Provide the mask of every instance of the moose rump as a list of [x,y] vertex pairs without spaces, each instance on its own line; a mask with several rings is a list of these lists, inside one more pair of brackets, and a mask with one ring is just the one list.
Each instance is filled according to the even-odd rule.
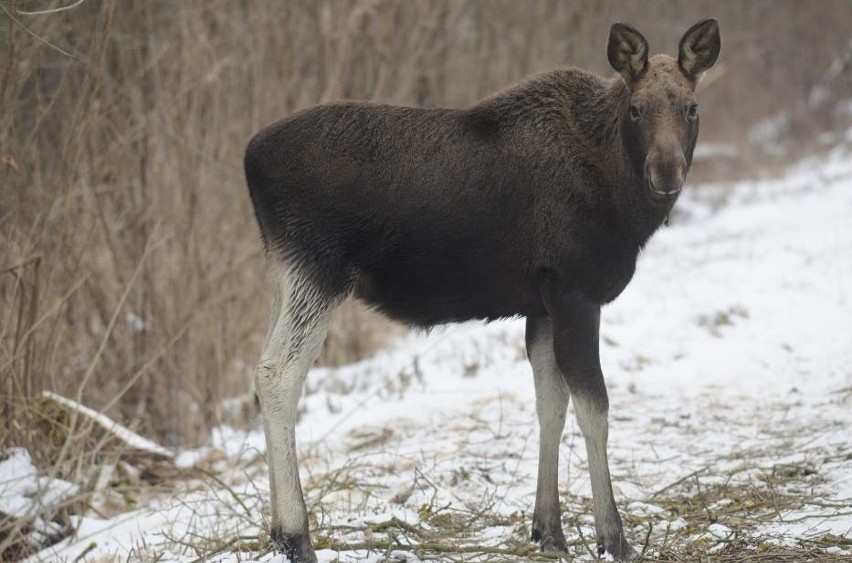
[[535,262],[535,193],[529,189],[536,172],[509,152],[496,150],[499,132],[483,130],[471,114],[462,110],[422,109],[352,103],[321,106],[301,112],[260,132],[250,142],[244,162],[252,200],[265,244],[273,257],[311,279],[329,297],[351,293],[393,318],[420,326],[477,318],[492,319],[522,314],[539,305],[534,291],[525,290]]

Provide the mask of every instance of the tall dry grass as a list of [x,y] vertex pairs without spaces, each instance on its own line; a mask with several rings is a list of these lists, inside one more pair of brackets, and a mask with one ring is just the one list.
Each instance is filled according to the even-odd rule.
[[[640,27],[656,50],[672,52],[685,28],[707,14],[721,18],[724,37],[723,63],[702,95],[704,140],[740,142],[746,138],[747,126],[781,111],[795,112],[847,42],[852,3],[841,0],[807,4],[793,1],[715,2],[516,1],[258,0],[88,0],[71,10],[41,14],[24,13],[70,4],[58,1],[0,0],[0,391],[0,444],[23,444],[35,450],[42,439],[26,415],[34,397],[45,388],[79,399],[170,445],[195,443],[223,418],[221,399],[248,392],[266,324],[267,297],[262,254],[242,177],[241,153],[253,132],[299,108],[343,97],[406,104],[463,106],[530,73],[570,62],[606,73],[605,42],[611,21],[626,21]],[[340,363],[368,354],[382,343],[389,326],[350,303],[335,322],[324,359]]]

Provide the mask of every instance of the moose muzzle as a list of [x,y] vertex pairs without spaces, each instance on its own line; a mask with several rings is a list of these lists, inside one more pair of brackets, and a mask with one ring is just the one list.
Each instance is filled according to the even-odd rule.
[[653,150],[647,155],[645,166],[645,175],[650,189],[655,195],[669,197],[678,194],[683,188],[687,166],[686,160],[679,146],[661,150]]

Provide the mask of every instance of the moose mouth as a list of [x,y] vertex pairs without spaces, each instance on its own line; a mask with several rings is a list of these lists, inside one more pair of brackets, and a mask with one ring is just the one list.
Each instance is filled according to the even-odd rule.
[[682,184],[675,189],[670,190],[666,190],[660,189],[655,185],[651,179],[648,179],[648,185],[649,189],[653,194],[659,198],[663,199],[672,198],[676,196],[684,189]]

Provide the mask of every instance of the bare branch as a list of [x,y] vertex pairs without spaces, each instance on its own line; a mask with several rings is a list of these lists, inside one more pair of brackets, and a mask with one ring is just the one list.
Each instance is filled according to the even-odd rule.
[[74,54],[54,44],[48,40],[40,36],[10,13],[2,3],[0,3],[0,10],[6,14],[12,21],[27,33],[40,42],[53,49],[73,59],[78,58]]
[[25,11],[16,9],[16,14],[31,16],[36,15],[42,15],[58,13],[70,10],[75,8],[82,4],[86,0],[77,0],[77,1],[69,5],[56,8],[47,9],[43,10],[31,11]]

